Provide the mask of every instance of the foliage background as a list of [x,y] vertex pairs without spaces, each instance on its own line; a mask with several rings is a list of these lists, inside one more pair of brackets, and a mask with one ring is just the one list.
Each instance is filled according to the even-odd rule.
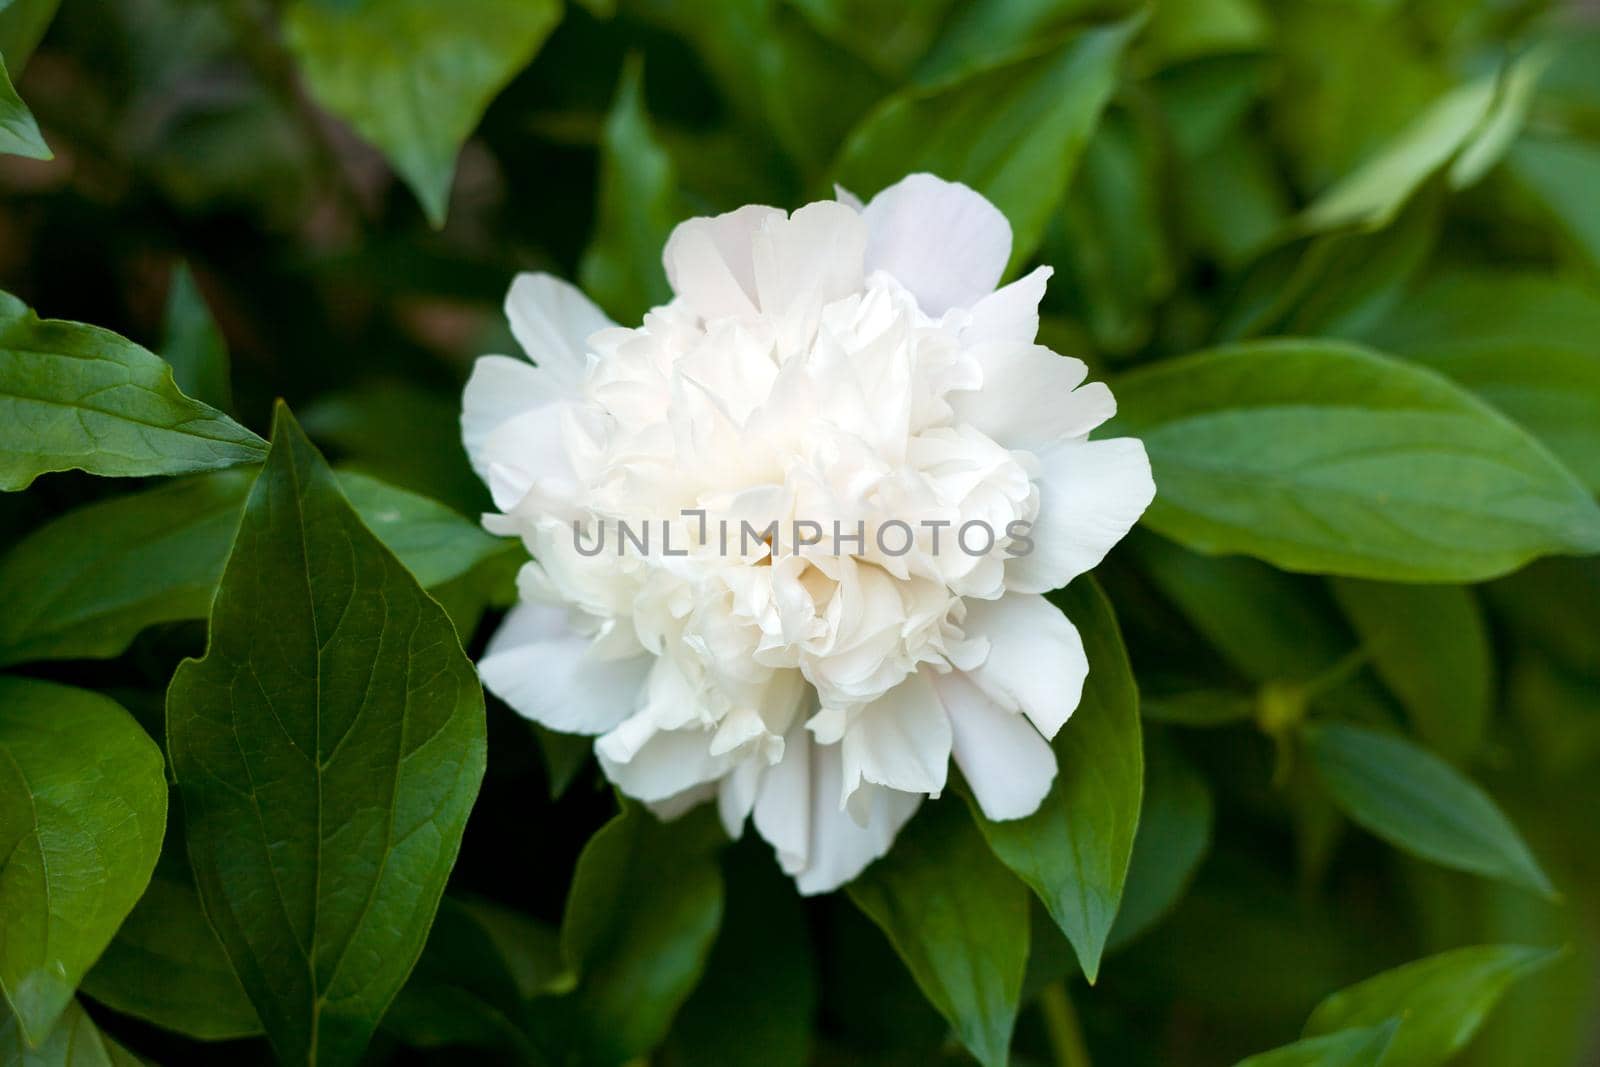
[[[1143,696],[1144,814],[1119,918],[1095,986],[1036,902],[1013,1063],[1221,1065],[1294,1040],[1323,997],[1379,972],[1464,944],[1515,943],[1566,950],[1512,987],[1477,1031],[1498,990],[1457,976],[1433,1000],[1375,1008],[1414,1021],[1383,1063],[1599,1064],[1600,578],[1591,495],[1600,484],[1600,34],[1582,11],[1516,0],[1197,0],[1142,6],[1075,0],[732,0],[728,3],[362,0],[72,0],[0,2],[0,51],[39,132],[1,97],[0,148],[54,160],[0,154],[0,285],[44,316],[104,326],[172,359],[186,388],[265,436],[280,396],[331,460],[474,516],[489,505],[457,443],[457,394],[474,355],[514,349],[497,307],[514,271],[541,268],[577,280],[624,322],[666,293],[657,255],[673,221],[753,202],[795,206],[840,180],[863,196],[914,168],[970,181],[1005,207],[1019,233],[1019,261],[1054,264],[1042,339],[1119,384],[1126,425],[1151,437],[1162,502],[1101,571]],[[966,1063],[968,1053],[848,895],[799,903],[758,841],[723,849],[694,822],[666,837],[628,815],[587,860],[623,906],[585,919],[589,948],[578,995],[554,946],[580,853],[617,807],[582,746],[535,730],[490,698],[487,771],[430,945],[366,1054],[371,1062],[574,1062],[649,1061],[685,1065]],[[155,1063],[272,1062],[264,1039],[197,1040],[253,1028],[192,897],[174,802],[156,883],[81,989],[91,1025]],[[7,676],[55,680],[113,696],[159,741],[164,697],[179,660],[204,652],[209,581],[122,648],[24,655],[18,607],[52,569],[102,550],[46,524],[146,486],[61,472],[0,498]],[[1256,463],[1316,440],[1351,442],[1343,409],[1387,410],[1415,428],[1450,410],[1467,422],[1418,448],[1484,448],[1538,469],[1547,493],[1487,499],[1423,463],[1371,473],[1368,500],[1317,494]],[[469,655],[482,651],[516,562],[476,544],[473,568],[433,583],[420,556],[401,557],[451,613]],[[1281,335],[1364,342],[1392,355],[1376,370],[1326,344],[1255,348],[1240,369],[1140,370],[1213,345]],[[1230,406],[1264,380],[1288,419],[1189,438],[1163,404]],[[923,812],[901,848],[938,851],[972,835],[954,796]],[[1296,1063],[1373,1063],[1377,1046],[1305,1048]],[[1398,755],[1337,732],[1353,722],[1411,739]],[[76,1062],[94,1050],[27,1052],[12,1028],[0,1056]],[[1405,378],[1405,367],[1431,367],[1456,384],[1441,399]],[[1472,392],[1521,426],[1486,428]],[[964,1035],[977,1007],[942,1004]],[[1206,508],[1245,483],[1231,518]],[[956,909],[988,921],[982,892]],[[575,1010],[595,1033],[567,1034]]]

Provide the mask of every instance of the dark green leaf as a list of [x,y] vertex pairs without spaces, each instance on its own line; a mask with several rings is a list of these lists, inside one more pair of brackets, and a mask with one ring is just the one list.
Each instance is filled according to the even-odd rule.
[[269,459],[253,488],[213,606],[207,656],[181,663],[168,692],[168,745],[186,813],[190,857],[206,912],[282,1060],[355,1063],[423,947],[484,770],[485,742],[481,689],[445,614],[355,514],[330,470],[280,405]]
[[1307,1038],[1271,1051],[1250,1056],[1235,1067],[1372,1067],[1385,1062],[1385,1052],[1393,1040],[1397,1023],[1390,1021],[1375,1026],[1342,1029],[1324,1036]]
[[49,160],[55,158],[40,132],[34,117],[17,93],[8,74],[3,54],[0,54],[0,153],[11,154],[37,160]]
[[141,1067],[142,1062],[99,1029],[77,1001],[73,999],[48,1037],[36,1047],[30,1047],[19,1027],[16,1019],[0,1000],[0,1062],[7,1067]]
[[1312,763],[1337,803],[1352,820],[1395,846],[1442,865],[1495,878],[1548,896],[1554,893],[1551,884],[1513,826],[1488,795],[1444,761],[1403,739],[1361,727],[1336,723],[1321,723],[1308,726],[1305,735]]
[[999,823],[977,815],[977,821],[997,856],[1038,895],[1075,949],[1082,969],[1092,983],[1096,978],[1104,946],[1115,919],[1133,851],[1142,797],[1143,763],[1137,692],[1115,617],[1103,594],[1091,580],[1082,578],[1054,598],[1080,632],[1090,667],[1080,704],[1052,742],[1059,768],[1052,789],[1033,816]]
[[173,271],[166,307],[165,326],[161,355],[172,366],[175,382],[184,393],[225,412],[232,407],[230,366],[227,346],[187,265],[180,263]]
[[1040,41],[1053,39],[1085,20],[1135,9],[1137,4],[1103,0],[974,0],[959,5],[946,21],[931,49],[916,69],[916,80],[925,85],[1002,62],[1033,50]]
[[0,0],[0,54],[13,71],[20,75],[36,46],[55,15],[60,0]]
[[0,291],[0,491],[26,488],[39,474],[74,469],[105,476],[162,475],[229,467],[261,460],[266,445],[257,436],[214,409],[184,396],[174,384],[170,368],[158,357],[111,332],[78,323],[40,319],[16,298]]
[[963,1043],[985,1067],[999,1067],[1006,1063],[1026,966],[1029,927],[1027,890],[992,855],[960,804],[952,799],[926,804],[901,833],[892,850],[846,887],[852,899],[887,935],[926,997],[950,1023]]
[[678,1010],[700,977],[723,914],[723,886],[713,850],[725,839],[712,814],[704,808],[671,823],[661,823],[643,809],[631,804],[590,839],[579,859],[569,892],[561,933],[562,954],[579,979],[569,995],[534,1001],[531,1024],[536,1040],[555,1049],[558,1062],[619,1066],[660,1044]]
[[167,793],[161,752],[125,710],[100,694],[35,680],[0,676],[0,921],[0,987],[30,1044],[41,1043],[72,1004],[76,987],[144,891],[160,853],[166,819]]
[[1212,794],[1205,780],[1170,743],[1150,744],[1150,738],[1160,741],[1160,734],[1147,735],[1144,797],[1123,896],[1107,943],[1112,946],[1126,944],[1157,922],[1178,903],[1210,845],[1214,818]]
[[562,15],[558,0],[460,0],[447,6],[424,0],[294,0],[285,14],[284,34],[303,70],[309,89],[319,102],[384,152],[421,202],[430,220],[437,226],[444,222],[457,154],[495,95],[531,60]]
[[1432,747],[1458,762],[1470,755],[1481,743],[1491,710],[1493,667],[1487,629],[1473,592],[1461,587],[1400,585],[1337,578],[1332,584],[1333,592],[1355,628],[1376,671],[1405,708],[1418,735]]
[[602,133],[598,217],[594,234],[580,264],[582,287],[620,323],[639,322],[646,310],[671,299],[661,253],[672,227],[683,214],[677,206],[674,170],[670,158],[655,137],[644,104],[641,58],[630,57]]
[[1539,201],[1576,251],[1594,269],[1600,269],[1600,211],[1592,194],[1600,179],[1600,146],[1569,137],[1535,136],[1530,134],[1518,140],[1510,152],[1508,165],[1515,178]]
[[[99,502],[71,512],[39,528],[0,559],[0,597],[9,609],[0,618],[0,664],[46,659],[103,658],[120,655],[140,631],[153,624],[206,617],[252,481],[250,471],[222,471]],[[365,523],[425,587],[436,587],[516,546],[494,538],[444,506],[359,474],[343,471],[338,481]]]
[[904,90],[887,98],[850,134],[835,170],[839,183],[866,198],[910,172],[929,171],[947,180],[964,182],[988,198],[1005,214],[1013,229],[1012,265],[1025,261],[1038,245],[1050,215],[1056,209],[1114,85],[1122,51],[1139,23],[1127,21],[1077,34],[1035,55],[929,86]]
[[1204,728],[1228,725],[1250,719],[1256,709],[1252,696],[1227,690],[1205,689],[1195,689],[1168,693],[1141,692],[1140,713],[1146,720],[1184,726]]
[[158,872],[111,944],[82,983],[82,993],[118,1011],[204,1041],[259,1035],[262,1027],[204,914],[192,882]]
[[1405,581],[1473,581],[1509,572],[1538,555],[1600,551],[1600,509],[1577,479],[1519,427],[1441,377],[1356,346],[1326,341],[1284,340],[1233,346],[1174,360],[1129,374],[1115,387],[1121,410],[1115,428],[1144,438],[1159,493],[1144,519],[1150,527],[1199,552],[1253,554],[1283,569]]
[[1512,945],[1490,945],[1457,949],[1398,967],[1328,996],[1313,1012],[1305,1027],[1307,1035],[1327,1034],[1349,1028],[1378,1026],[1390,1019],[1399,1019],[1399,1028],[1382,1062],[1384,1067],[1433,1067],[1448,1061],[1465,1048],[1510,984],[1547,965],[1559,954],[1546,949]]

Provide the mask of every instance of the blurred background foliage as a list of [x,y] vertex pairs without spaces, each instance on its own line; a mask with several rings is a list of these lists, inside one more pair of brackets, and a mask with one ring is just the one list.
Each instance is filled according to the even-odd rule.
[[[1018,261],[1054,264],[1042,339],[1106,375],[1224,341],[1286,334],[1358,339],[1443,372],[1525,424],[1590,487],[1600,489],[1600,29],[1594,9],[1514,0],[718,0],[287,0],[68,0],[0,2],[0,54],[38,129],[2,98],[6,149],[54,159],[0,155],[0,284],[46,316],[103,325],[196,368],[186,387],[265,433],[274,397],[284,396],[331,459],[476,515],[488,503],[457,442],[458,391],[476,354],[513,349],[497,306],[514,271],[542,268],[577,281],[624,322],[667,295],[658,250],[674,221],[757,201],[791,207],[844,184],[865,197],[911,168],[983,174],[1018,231]],[[1206,557],[1140,532],[1101,569],[1143,693],[1148,772],[1143,822],[1113,946],[1092,989],[1048,916],[1036,915],[1015,1064],[1218,1065],[1294,1040],[1322,997],[1390,967],[1465,944],[1565,945],[1565,954],[1509,991],[1458,1061],[1483,1067],[1600,1063],[1600,560],[1548,559],[1479,586],[1408,586],[1290,574],[1242,557]],[[690,1067],[963,1063],[963,1053],[878,933],[843,896],[799,903],[756,842],[725,853],[725,911],[703,980],[673,1020],[657,1063]],[[503,948],[554,935],[578,852],[615,806],[581,743],[536,732],[491,699],[489,772],[434,939],[371,1054],[395,1062],[524,1062],[535,1055],[496,1021],[491,957],[524,994],[554,980]],[[1292,723],[1309,712],[1400,727],[1486,787],[1521,831],[1559,891],[1558,899],[1421,862],[1354,827],[1313,780]],[[85,983],[88,1011],[103,1028],[160,1062],[266,1062],[259,1039],[205,1045],[150,1024],[112,962]],[[158,625],[90,676],[158,733],[162,692],[176,659],[200,649],[201,625]],[[59,474],[0,500],[0,547],[118,486]],[[505,581],[505,567],[458,580],[440,593],[477,653]],[[159,916],[141,908],[112,953],[165,948]]]

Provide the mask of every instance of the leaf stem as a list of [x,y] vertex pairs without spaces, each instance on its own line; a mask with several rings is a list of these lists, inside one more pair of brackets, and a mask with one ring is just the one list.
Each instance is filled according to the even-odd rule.
[[1039,1004],[1049,1041],[1057,1067],[1092,1067],[1076,1012],[1063,981],[1057,980],[1044,988],[1039,997]]

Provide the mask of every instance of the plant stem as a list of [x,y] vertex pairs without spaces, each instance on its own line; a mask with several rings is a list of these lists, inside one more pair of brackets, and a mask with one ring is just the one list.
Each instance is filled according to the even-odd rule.
[[1083,1039],[1080,1023],[1063,981],[1059,980],[1045,987],[1039,998],[1039,1004],[1057,1067],[1093,1067]]

